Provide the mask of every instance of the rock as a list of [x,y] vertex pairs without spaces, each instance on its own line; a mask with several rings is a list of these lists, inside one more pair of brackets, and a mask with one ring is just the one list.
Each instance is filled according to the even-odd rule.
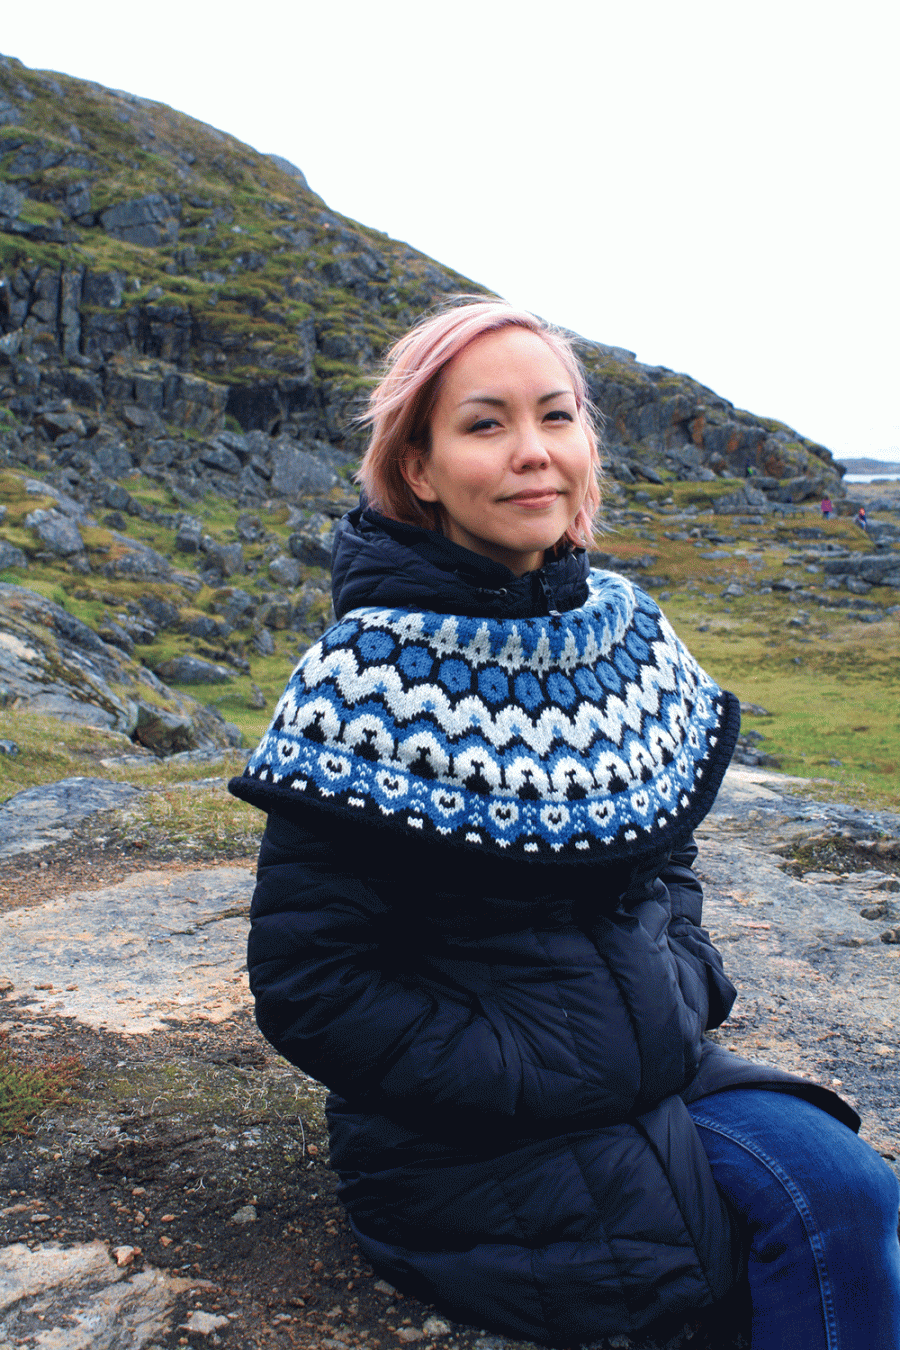
[[48,510],[39,509],[29,513],[24,522],[30,528],[34,529],[43,544],[53,552],[61,556],[70,556],[84,551],[84,543],[78,529],[72,521],[54,509]]
[[37,424],[43,428],[54,441],[63,435],[69,433],[74,433],[79,437],[83,437],[87,431],[83,420],[78,414],[72,413],[44,412],[36,420]]
[[155,625],[157,629],[168,629],[176,627],[180,621],[180,612],[176,607],[167,601],[153,595],[149,595],[142,598],[141,603],[144,610]]
[[180,199],[172,195],[151,194],[145,197],[128,201],[109,207],[100,214],[100,222],[105,230],[116,238],[145,247],[152,247],[177,242],[181,209]]
[[252,639],[254,648],[260,655],[265,657],[270,656],[274,653],[275,649],[274,641],[269,630],[264,627],[254,634]]
[[117,647],[130,655],[134,650],[134,639],[119,624],[108,622],[98,630],[100,636],[105,642]]
[[28,564],[26,556],[22,550],[0,538],[0,571],[13,568],[26,570]]
[[228,1316],[214,1314],[198,1309],[193,1309],[189,1315],[186,1321],[180,1325],[180,1329],[204,1336],[209,1336],[221,1329],[230,1325]]
[[257,1222],[258,1216],[257,1211],[255,1206],[250,1203],[239,1208],[231,1217],[232,1222],[240,1225],[244,1225]]
[[[20,752],[20,748],[13,740],[0,740],[0,753],[11,758],[17,757]],[[265,702],[261,706],[265,707]]]
[[188,729],[182,735],[184,749],[212,749],[234,744],[234,733],[222,720],[189,696],[172,690],[121,651],[106,644],[93,630],[52,602],[25,588],[0,582],[0,682],[3,704],[15,703],[18,711],[54,716],[66,721],[122,732],[129,736],[136,732],[140,704],[152,705],[153,711],[172,716]]
[[10,1335],[18,1342],[25,1327],[41,1327],[33,1342],[60,1350],[116,1350],[116,1346],[149,1347],[151,1342],[165,1339],[170,1330],[172,1308],[177,1298],[193,1286],[191,1282],[148,1267],[129,1277],[110,1257],[104,1243],[98,1241],[64,1247],[51,1242],[30,1247],[22,1243],[11,1244],[0,1251],[0,1306],[3,1310],[4,1345]]
[[169,580],[172,572],[171,564],[168,559],[148,546],[120,535],[115,535],[117,542],[124,547],[125,551],[108,563],[104,564],[102,570],[103,575],[109,577],[127,577],[141,579]]
[[230,626],[222,619],[203,614],[190,617],[183,622],[182,631],[188,635],[207,640],[224,640],[231,631]]
[[244,571],[245,565],[242,545],[238,543],[230,544],[220,544],[211,540],[201,540],[201,545],[210,563],[214,567],[225,577],[231,577]]
[[245,626],[252,619],[257,607],[257,601],[255,597],[237,587],[229,587],[218,590],[213,600],[213,609],[222,615],[231,627],[238,628]]
[[33,851],[69,839],[72,834],[72,826],[99,811],[115,809],[132,803],[142,790],[130,784],[89,777],[73,777],[17,793],[0,806],[0,858]]
[[[301,563],[296,558],[281,554],[271,561],[268,568],[269,574],[276,583],[293,590],[299,583],[303,568]],[[296,536],[291,536],[292,540],[301,538]]]
[[257,684],[251,682],[251,692],[248,701],[248,706],[253,709],[258,710],[266,709],[267,701],[263,692]]
[[338,483],[338,477],[330,468],[312,455],[285,439],[280,439],[271,450],[272,475],[271,480],[271,490],[279,496],[298,497],[304,494],[327,491]]
[[180,551],[194,554],[200,551],[202,535],[202,523],[197,517],[183,517],[178,526],[175,539],[175,548]]
[[222,445],[210,445],[202,448],[199,454],[200,461],[205,464],[222,472],[236,475],[240,473],[242,465],[238,455]]
[[161,663],[154,672],[161,679],[179,684],[222,683],[230,681],[233,673],[224,667],[197,657],[186,655],[172,658]]
[[147,704],[139,704],[137,722],[134,734],[134,741],[159,755],[171,755],[195,749],[197,740],[190,717],[182,713],[175,713]]
[[736,582],[732,582],[720,593],[722,599],[731,599],[743,597],[746,591]]
[[293,557],[308,566],[316,566],[331,569],[331,552],[334,535],[335,521],[321,513],[315,513],[301,529],[289,536],[288,549]]

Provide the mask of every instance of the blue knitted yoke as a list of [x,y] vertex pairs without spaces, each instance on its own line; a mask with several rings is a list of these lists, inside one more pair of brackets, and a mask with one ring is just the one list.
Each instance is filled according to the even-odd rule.
[[670,846],[687,835],[712,806],[740,727],[737,700],[716,685],[689,654],[651,598],[618,575],[594,571],[586,604],[560,615],[501,620],[397,609],[354,609],[307,651],[294,671],[268,729],[231,792],[264,809],[284,812],[302,801],[363,821],[514,858],[574,862],[627,857]]

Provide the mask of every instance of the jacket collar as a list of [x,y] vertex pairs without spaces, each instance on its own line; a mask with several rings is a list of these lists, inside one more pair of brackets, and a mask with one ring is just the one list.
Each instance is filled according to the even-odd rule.
[[346,515],[338,524],[333,550],[332,589],[335,612],[339,619],[351,609],[369,606],[426,609],[435,612],[504,619],[522,618],[572,610],[584,604],[588,594],[588,558],[585,549],[572,549],[519,578],[507,567],[450,541],[438,533],[387,518],[363,504]]

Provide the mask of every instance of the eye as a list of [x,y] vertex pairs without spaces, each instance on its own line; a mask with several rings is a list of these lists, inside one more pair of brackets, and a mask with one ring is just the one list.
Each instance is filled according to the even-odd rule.
[[552,420],[574,422],[574,416],[566,409],[554,409],[547,413],[545,420]]
[[495,419],[489,418],[481,418],[469,427],[469,431],[473,433],[476,432],[489,429],[500,424]]

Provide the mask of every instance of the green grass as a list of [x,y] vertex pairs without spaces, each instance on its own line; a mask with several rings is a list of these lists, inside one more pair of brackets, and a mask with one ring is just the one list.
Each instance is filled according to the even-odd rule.
[[80,1069],[79,1061],[74,1058],[28,1062],[22,1056],[11,1049],[7,1033],[0,1031],[0,1141],[16,1136],[30,1133],[34,1119],[49,1108],[60,1105],[67,1101]]
[[[789,596],[748,596],[733,602],[726,614],[717,598],[712,601],[681,593],[663,604],[668,616],[697,659],[721,685],[734,691],[742,701],[764,706],[772,717],[744,719],[744,729],[757,729],[765,738],[759,749],[777,758],[784,773],[816,779],[816,795],[897,810],[900,779],[900,676],[895,655],[900,646],[900,623],[895,615],[875,624],[861,624],[849,610],[825,614],[814,604],[805,609],[809,621],[802,628],[790,625],[799,607]],[[896,593],[885,591],[880,600],[897,602]]]

